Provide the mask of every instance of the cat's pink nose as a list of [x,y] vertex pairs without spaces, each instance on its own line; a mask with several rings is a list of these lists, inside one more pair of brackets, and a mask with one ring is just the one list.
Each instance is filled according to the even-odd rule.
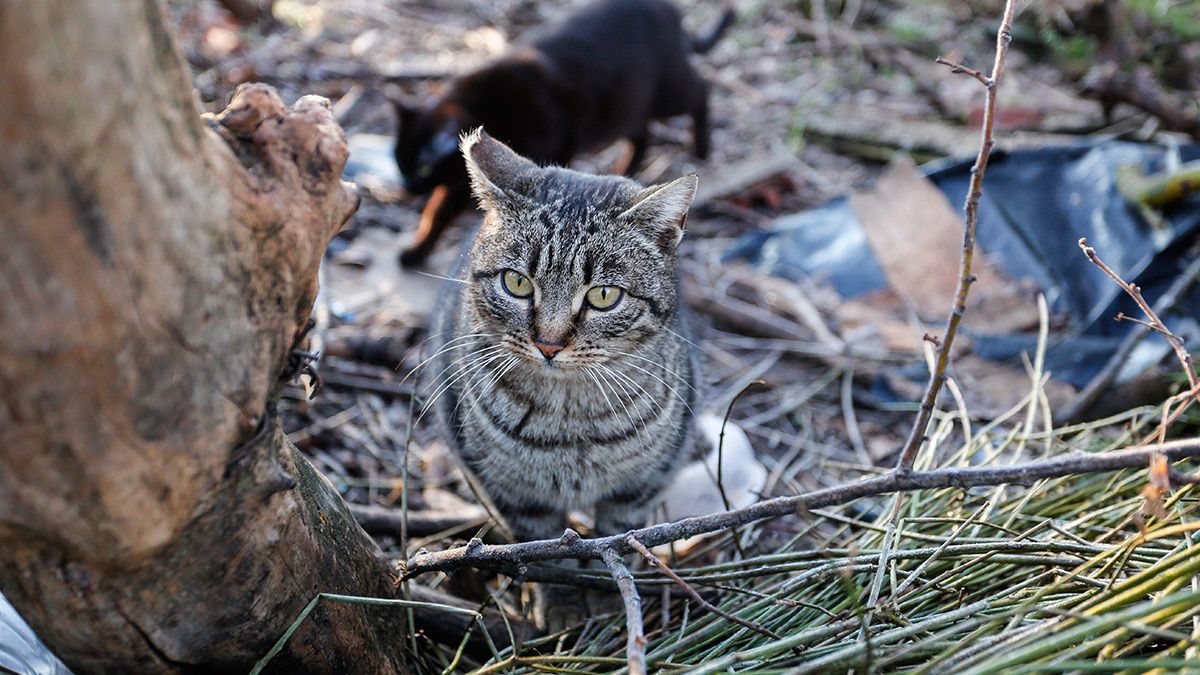
[[560,342],[547,342],[540,339],[535,339],[534,342],[537,348],[548,361],[565,348],[567,344]]

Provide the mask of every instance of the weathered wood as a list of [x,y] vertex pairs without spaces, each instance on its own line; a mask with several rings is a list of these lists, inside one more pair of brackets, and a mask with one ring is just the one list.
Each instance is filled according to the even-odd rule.
[[[222,115],[201,121],[188,77],[157,2],[140,0],[42,0],[0,4],[0,218],[5,236],[0,251],[0,519],[0,587],[50,647],[74,670],[92,672],[248,671],[318,591],[387,597],[395,594],[387,562],[332,488],[285,440],[272,407],[288,352],[306,320],[316,292],[318,263],[326,244],[357,207],[354,190],[339,179],[347,155],[343,136],[323,98],[305,97],[289,110],[266,86],[243,88]],[[271,667],[287,672],[394,672],[406,670],[404,611],[324,603],[298,631]]]

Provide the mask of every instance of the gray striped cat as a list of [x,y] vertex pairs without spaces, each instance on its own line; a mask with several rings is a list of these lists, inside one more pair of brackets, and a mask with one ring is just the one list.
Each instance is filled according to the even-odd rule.
[[448,444],[478,481],[519,540],[553,538],[565,531],[568,511],[594,508],[599,534],[616,534],[645,525],[658,495],[677,469],[690,458],[696,373],[680,317],[676,250],[697,182],[694,175],[648,189],[622,177],[588,175],[561,168],[541,168],[478,130],[460,144],[476,196],[486,214],[454,288],[435,316],[434,403]]

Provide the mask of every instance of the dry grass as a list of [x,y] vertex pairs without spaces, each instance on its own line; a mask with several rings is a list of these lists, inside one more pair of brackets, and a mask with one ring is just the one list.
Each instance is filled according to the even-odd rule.
[[[712,551],[733,551],[725,535],[671,566],[725,611],[780,634],[778,641],[700,609],[682,596],[671,596],[666,608],[653,589],[673,583],[654,570],[635,572],[646,599],[647,660],[651,670],[702,672],[830,672],[834,670],[952,672],[1102,670],[1106,672],[1200,667],[1196,652],[1200,630],[1200,547],[1193,542],[1197,505],[1191,485],[1178,490],[1165,501],[1167,518],[1139,525],[1146,475],[1140,471],[1047,480],[1027,488],[919,491],[904,500],[878,606],[863,606],[877,565],[891,497],[795,517],[800,526],[790,541],[767,552],[712,557]],[[941,415],[931,446],[918,458],[918,467],[942,466],[991,465],[1011,462],[1020,446],[1028,453],[1105,452],[1153,430],[1161,410],[1146,408],[1100,422],[1050,431],[1025,431],[1022,409],[969,435],[969,440],[948,445],[961,419],[954,413]],[[550,636],[476,665],[479,671],[611,672],[624,666],[624,619],[616,614],[563,635]],[[874,616],[864,640],[858,636],[869,611]]]

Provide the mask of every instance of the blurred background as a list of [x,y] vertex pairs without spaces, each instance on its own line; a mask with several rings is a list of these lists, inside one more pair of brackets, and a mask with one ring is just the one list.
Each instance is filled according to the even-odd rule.
[[[658,515],[665,520],[836,485],[891,467],[911,425],[958,276],[962,204],[980,136],[984,90],[979,80],[934,62],[937,57],[983,72],[990,71],[1003,1],[997,0],[676,0],[691,34],[712,26],[729,6],[737,20],[711,51],[692,60],[710,85],[712,152],[703,163],[693,156],[689,118],[652,123],[650,149],[635,178],[653,184],[693,171],[701,181],[681,248],[683,287],[704,379],[705,413],[732,419],[722,494],[716,492],[711,464],[690,466]],[[941,403],[917,468],[985,464],[1127,445],[1166,418],[1163,402],[1183,389],[1184,379],[1167,342],[1118,316],[1141,316],[1120,288],[1083,256],[1076,242],[1085,236],[1118,274],[1141,287],[1171,330],[1200,349],[1200,104],[1200,0],[1045,0],[1021,4],[1000,92],[992,159],[981,204],[978,274]],[[451,80],[503,54],[530,29],[559,19],[587,0],[166,0],[203,111],[220,112],[240,83],[268,82],[289,105],[305,93],[327,96],[352,150],[345,177],[356,184],[363,204],[325,253],[311,352],[319,355],[320,385],[305,377],[287,389],[282,409],[287,435],[333,483],[391,559],[501,535],[421,413],[433,393],[419,374],[430,311],[478,214],[465,212],[423,268],[401,270],[395,259],[415,230],[425,199],[402,190],[393,155],[396,127],[392,99],[430,100]],[[942,543],[900,586],[902,590],[975,520],[965,548],[943,555],[904,599],[906,631],[931,607],[958,622],[963,602],[1009,596],[1012,626],[1032,616],[1013,579],[1113,590],[1113,581],[1069,574],[1075,558],[990,555],[999,547],[1089,557],[1121,536],[1145,535],[1143,475],[1046,482],[1026,492],[942,490],[911,501],[895,545]],[[759,618],[758,598],[773,597],[771,624],[782,631],[852,616],[867,585],[859,553],[877,554],[888,522],[883,499],[765,521],[672,550],[691,568],[740,559],[706,578],[727,605]],[[717,648],[695,641],[681,652],[668,639],[681,619],[651,597],[652,657],[700,664],[746,633],[727,625]],[[422,581],[464,598],[491,599],[515,616],[523,604],[520,586],[492,575],[463,572]],[[1165,580],[1155,560],[1176,550],[1138,540],[1111,569],[1114,581],[1126,566]],[[32,639],[6,602],[0,607],[0,667]],[[575,648],[621,662],[622,643],[588,623]],[[581,171],[609,172],[627,150],[620,142],[571,162]],[[1188,401],[1174,409],[1171,436],[1195,436],[1200,416]],[[1192,642],[1176,641],[1195,665],[1197,622],[1191,603],[1152,632],[1193,621]],[[889,663],[960,647],[932,638],[926,652],[898,651]],[[1041,644],[1036,655],[1056,658],[1064,641]],[[854,644],[857,623],[829,640]],[[988,647],[1005,659],[1008,635]],[[1029,624],[1029,640],[1042,639],[1042,627]],[[1145,646],[1141,636],[1116,655]]]
[[[978,142],[984,96],[979,82],[934,62],[938,55],[984,72],[990,70],[1002,1],[765,0],[733,3],[738,20],[711,52],[693,60],[711,86],[712,154],[704,163],[692,157],[689,118],[652,124],[650,151],[636,178],[649,183],[696,171],[701,185],[683,248],[685,286],[708,386],[710,410],[721,414],[751,381],[765,380],[739,398],[733,417],[749,437],[742,499],[816,488],[894,460],[927,376],[922,335],[940,331],[957,273],[962,194]],[[1116,178],[1131,171],[1141,176],[1187,165],[1199,134],[1200,3],[1175,0],[1051,0],[1026,4],[1018,14],[999,100],[996,153],[986,190],[980,241],[985,257],[953,373],[955,403],[973,419],[995,422],[1037,390],[1033,423],[1040,427],[1161,401],[1175,385],[1166,344],[1121,353],[1129,330],[1111,319],[1127,302],[1074,246],[1081,235],[1106,244],[1100,254],[1157,298],[1195,270],[1196,200],[1154,214],[1137,206]],[[320,306],[323,391],[313,402],[297,387],[286,411],[291,437],[356,505],[386,507],[398,501],[404,441],[428,394],[409,372],[419,362],[429,308],[476,213],[464,214],[423,271],[400,271],[394,259],[415,228],[423,200],[400,189],[392,151],[396,126],[389,98],[430,99],[450,80],[504,53],[525,31],[563,16],[582,2],[519,0],[388,1],[384,0],[200,0],[168,4],[204,109],[219,111],[239,83],[261,81],[277,87],[286,102],[309,92],[327,96],[350,140],[348,178],[357,182],[364,204],[327,253]],[[410,548],[475,532],[486,520],[426,422],[416,425],[409,450],[412,509],[429,517]],[[1102,409],[1079,395],[1114,358],[1136,362],[1107,387]],[[714,24],[726,5],[717,2],[677,0],[692,34]],[[1195,340],[1197,298],[1186,284],[1172,325]],[[625,150],[620,143],[572,163],[582,171],[607,172]],[[785,518],[766,527],[792,528]]]

